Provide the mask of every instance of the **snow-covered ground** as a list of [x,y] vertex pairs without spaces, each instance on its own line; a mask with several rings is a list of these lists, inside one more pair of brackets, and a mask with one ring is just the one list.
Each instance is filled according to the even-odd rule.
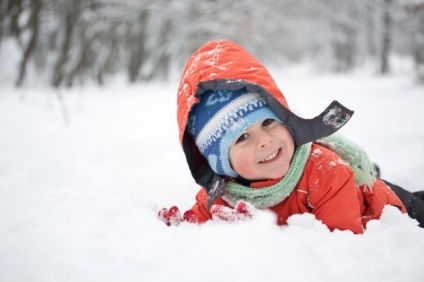
[[[355,235],[350,232],[330,231],[308,214],[290,217],[289,226],[279,227],[273,223],[273,215],[259,211],[252,220],[231,224],[223,222],[209,222],[200,226],[184,223],[177,227],[168,227],[156,218],[156,209],[177,204],[182,210],[190,209],[198,188],[190,176],[178,139],[176,120],[176,83],[161,83],[133,86],[118,83],[104,88],[91,87],[57,91],[39,88],[14,89],[5,86],[0,88],[0,282],[131,281],[419,281],[423,281],[424,253],[424,229],[417,228],[415,222],[391,208],[386,208],[381,220],[369,222],[365,235]],[[292,107],[307,117],[317,116],[334,98],[355,111],[355,116],[341,132],[366,148],[373,160],[381,166],[383,177],[412,191],[424,190],[424,109],[424,88],[415,86],[409,77],[398,75],[383,78],[365,74],[337,75],[316,75],[294,72],[274,75]]]

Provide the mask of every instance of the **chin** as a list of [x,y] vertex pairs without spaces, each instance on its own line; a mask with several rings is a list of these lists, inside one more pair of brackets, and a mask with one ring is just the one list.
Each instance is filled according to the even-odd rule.
[[288,170],[285,170],[285,171],[277,173],[273,176],[276,176],[271,178],[273,179],[278,179],[282,178],[287,174]]

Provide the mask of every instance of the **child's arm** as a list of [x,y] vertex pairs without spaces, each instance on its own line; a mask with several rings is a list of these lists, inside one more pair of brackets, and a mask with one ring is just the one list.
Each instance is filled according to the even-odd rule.
[[[197,193],[196,198],[196,202],[192,208],[196,215],[199,223],[202,223],[212,219],[212,214],[211,212],[207,210],[206,206],[207,200],[208,195],[205,189],[202,189]],[[228,206],[228,205],[223,199],[219,198],[212,204],[215,205],[221,205]]]
[[329,183],[327,187],[321,188],[323,193],[319,193],[311,194],[310,204],[313,208],[312,213],[332,230],[336,229],[343,230],[350,230],[356,233],[363,233],[362,221],[359,202],[358,199],[354,180],[353,177],[340,186],[331,184]]
[[206,208],[206,201],[202,201],[202,198],[205,197],[201,194],[206,194],[206,193],[203,188],[201,191],[199,191],[196,197],[196,202],[193,206],[192,209],[195,213],[197,217],[199,223],[202,223],[212,219],[212,215]]
[[312,165],[308,168],[309,180],[309,196],[308,203],[312,209],[312,213],[332,230],[336,229],[345,230],[350,230],[356,233],[363,233],[362,219],[361,214],[361,206],[358,199],[358,194],[353,173],[351,169],[340,161],[339,157],[329,150],[322,149],[320,155],[315,157],[316,158]]

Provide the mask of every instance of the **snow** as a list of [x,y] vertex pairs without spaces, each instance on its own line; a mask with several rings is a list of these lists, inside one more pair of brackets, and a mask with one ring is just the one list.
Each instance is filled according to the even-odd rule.
[[[347,231],[331,232],[310,214],[292,216],[285,227],[276,227],[272,213],[257,211],[252,219],[231,224],[219,221],[209,222],[200,226],[186,223],[169,227],[155,217],[159,208],[178,205],[182,211],[191,208],[198,188],[192,179],[178,140],[176,117],[177,82],[129,86],[119,82],[104,88],[90,87],[57,91],[40,88],[13,89],[7,86],[0,87],[0,281],[79,281],[341,281],[421,281],[424,258],[424,230],[417,227],[415,222],[394,208],[386,207],[381,220],[369,222],[365,235],[355,235]],[[424,118],[424,89],[413,84],[410,77],[399,74],[387,77],[378,77],[365,73],[345,75],[313,75],[308,73],[288,72],[274,75],[291,107],[310,118],[320,113],[335,98],[356,113],[340,132],[365,147],[371,158],[380,165],[383,177],[412,191],[424,190],[424,128],[421,123]]]
[[334,107],[330,109],[328,113],[322,119],[325,124],[330,126],[335,129],[339,129],[340,128],[345,124],[346,124],[351,117],[348,113],[343,113],[341,108],[336,106],[334,106]]

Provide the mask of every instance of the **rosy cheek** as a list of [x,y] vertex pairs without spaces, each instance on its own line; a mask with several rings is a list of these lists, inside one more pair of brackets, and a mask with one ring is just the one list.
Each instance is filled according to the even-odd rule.
[[252,155],[249,153],[242,153],[244,154],[239,154],[234,158],[232,163],[233,167],[239,175],[244,176],[248,175],[251,173],[251,169],[250,168],[252,165]]

